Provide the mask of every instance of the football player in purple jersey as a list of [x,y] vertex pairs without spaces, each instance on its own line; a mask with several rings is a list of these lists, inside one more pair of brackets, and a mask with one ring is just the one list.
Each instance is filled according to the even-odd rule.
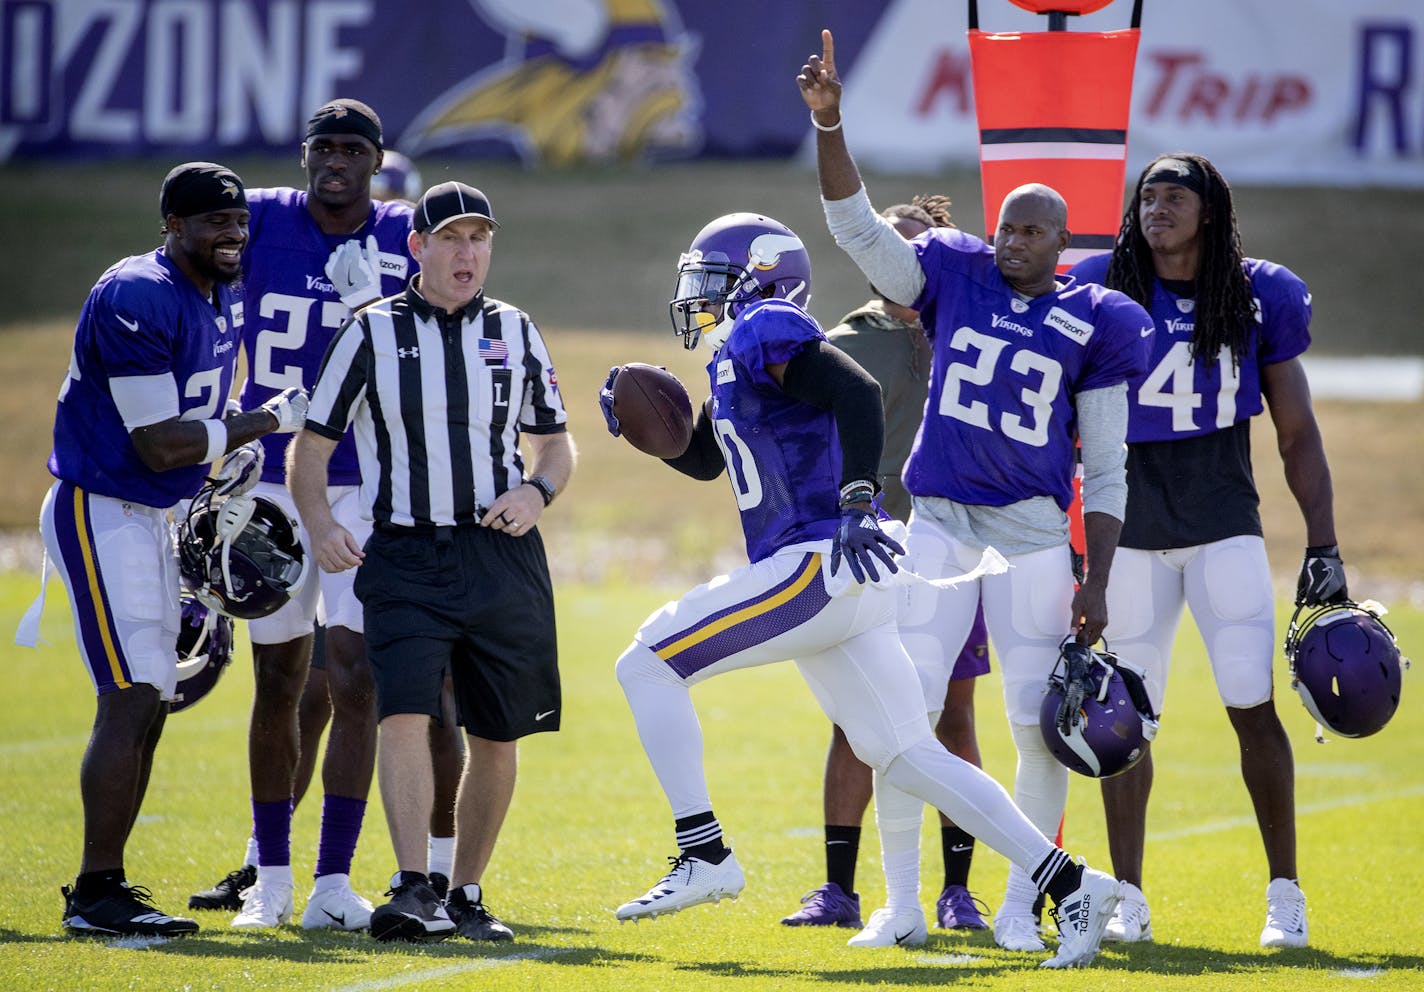
[[[1051,187],[1032,183],[1011,191],[1002,204],[993,247],[961,230],[934,228],[907,243],[872,207],[845,141],[831,33],[822,31],[822,52],[804,64],[796,81],[815,124],[821,195],[831,233],[883,295],[918,311],[934,350],[925,418],[902,477],[914,500],[906,558],[924,575],[965,569],[990,545],[1007,557],[1013,568],[949,589],[917,588],[899,622],[907,644],[937,643],[956,653],[971,625],[980,598],[1003,678],[1007,714],[1018,757],[1014,799],[1041,832],[1055,832],[1066,802],[1068,770],[1054,758],[1039,729],[1039,705],[1061,643],[1072,631],[1083,644],[1096,642],[1107,622],[1106,589],[1126,497],[1123,447],[1127,414],[1127,382],[1144,367],[1152,323],[1143,308],[1121,293],[1054,274],[1059,255],[1070,244],[1065,202]],[[918,853],[902,824],[919,822],[919,804],[893,782],[876,783],[890,916],[884,929],[893,936],[924,916],[918,905]],[[1015,865],[994,923],[995,940],[1007,949],[1034,950],[1044,947],[1032,908],[1037,892],[1028,874]],[[1088,575],[1075,593],[1066,510],[1073,499],[1074,440],[1081,441]]]
[[[1308,944],[1305,899],[1298,884],[1292,751],[1273,703],[1274,605],[1250,456],[1250,420],[1268,404],[1288,484],[1304,518],[1307,545],[1298,585],[1296,605],[1342,601],[1348,597],[1334,526],[1331,476],[1299,356],[1309,347],[1310,293],[1302,281],[1282,265],[1244,257],[1229,186],[1209,160],[1180,152],[1156,158],[1138,178],[1114,251],[1079,262],[1073,274],[1123,291],[1147,307],[1156,325],[1150,364],[1130,382],[1128,444],[1129,499],[1108,595],[1113,649],[1146,669],[1148,691],[1156,708],[1162,708],[1174,635],[1186,604],[1203,638],[1219,692],[1239,741],[1243,776],[1262,834],[1268,870],[1267,920],[1259,941],[1264,947],[1299,947]],[[1153,773],[1151,752],[1128,772],[1102,782],[1112,860],[1127,894],[1108,930],[1109,940],[1152,940],[1151,920],[1142,885],[1146,811]]]
[[[702,406],[688,450],[667,463],[694,478],[713,480],[726,472],[740,513],[749,564],[693,590],[649,616],[615,666],[646,753],[671,808],[678,851],[670,871],[647,892],[616,909],[618,920],[637,920],[740,894],[745,878],[714,813],[705,776],[701,733],[689,689],[724,672],[793,659],[821,707],[879,778],[916,797],[915,814],[927,801],[1010,860],[1055,901],[1067,924],[1058,952],[1043,966],[1072,967],[1090,963],[1117,898],[1117,880],[1074,862],[1036,828],[992,777],[946,750],[933,736],[916,672],[900,641],[896,622],[901,576],[893,558],[902,548],[879,527],[872,503],[884,431],[879,386],[858,364],[833,346],[803,307],[810,294],[810,262],[801,240],[784,225],[755,213],[721,216],[704,227],[681,258],[670,314],[687,347],[708,341],[710,397]],[[611,433],[620,431],[611,398],[619,368],[613,368],[600,396]],[[925,943],[923,914],[918,923],[891,935],[904,945]]]
[[[374,768],[376,726],[372,675],[365,654],[361,608],[352,591],[352,573],[316,572],[297,597],[274,614],[248,623],[256,672],[249,738],[253,831],[243,865],[211,890],[190,897],[190,908],[237,908],[233,927],[264,928],[285,924],[294,910],[290,834],[299,746],[298,706],[306,680],[318,607],[325,626],[325,672],[333,711],[322,775],[324,794],[314,886],[301,920],[304,928],[364,929],[372,905],[350,887],[350,871]],[[377,113],[360,101],[339,98],[323,105],[309,120],[300,156],[308,180],[304,190],[283,187],[249,190],[250,238],[242,269],[245,350],[248,375],[241,392],[243,403],[260,402],[290,386],[311,386],[331,338],[356,308],[401,290],[413,269],[406,242],[412,209],[407,204],[372,202],[370,180],[382,162],[382,129]],[[347,435],[330,462],[328,494],[335,511],[362,540],[371,530],[358,496],[359,471],[354,441]],[[298,516],[285,483],[286,438],[266,441],[262,475],[255,492]]]
[[[194,161],[172,169],[161,188],[164,244],[153,252],[124,259],[107,270],[90,293],[78,321],[70,366],[59,395],[49,469],[56,479],[40,512],[47,562],[59,572],[70,595],[76,643],[98,695],[93,727],[80,770],[85,842],[75,886],[65,886],[64,928],[75,935],[177,936],[197,931],[197,922],[158,911],[147,889],[127,882],[123,855],[148,787],[153,758],[176,687],[181,588],[170,513],[202,485],[205,466],[273,431],[288,433],[302,427],[307,399],[301,389],[279,390],[249,412],[223,413],[232,384],[242,317],[234,288],[248,234],[249,211],[240,177],[221,165]],[[16,637],[33,646],[44,591]]]

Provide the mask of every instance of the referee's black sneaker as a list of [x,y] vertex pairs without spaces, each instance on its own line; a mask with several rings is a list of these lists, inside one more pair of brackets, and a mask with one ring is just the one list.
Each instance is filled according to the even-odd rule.
[[192,894],[188,901],[188,909],[193,910],[217,910],[240,911],[243,906],[246,891],[256,885],[257,875],[256,865],[243,865],[242,867],[229,873],[211,889]]
[[148,889],[123,882],[88,901],[82,901],[70,886],[60,887],[66,901],[62,926],[72,934],[90,936],[141,936],[174,937],[195,933],[200,928],[193,919],[171,917],[158,910],[152,903],[152,895]]
[[392,877],[391,887],[386,894],[391,897],[390,902],[375,908],[370,920],[370,934],[377,940],[386,942],[398,940],[423,943],[440,941],[455,934],[456,926],[424,874],[416,872],[398,872]]
[[447,908],[461,936],[478,941],[513,941],[513,934],[511,929],[491,914],[482,903],[482,887],[476,883],[470,883],[453,890],[447,901]]

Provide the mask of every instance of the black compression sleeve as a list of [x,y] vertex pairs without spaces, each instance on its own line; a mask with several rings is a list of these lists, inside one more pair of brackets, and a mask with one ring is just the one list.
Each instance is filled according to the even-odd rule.
[[884,442],[884,415],[879,384],[858,364],[841,350],[827,342],[813,341],[788,362],[783,375],[782,388],[791,397],[819,409],[831,411],[835,419],[841,446],[842,462],[841,484],[863,480],[878,484],[878,469]]
[[694,478],[705,481],[717,478],[722,472],[725,466],[723,455],[716,441],[712,422],[705,403],[699,412],[689,446],[684,453],[674,458],[664,459],[665,463],[682,473]]

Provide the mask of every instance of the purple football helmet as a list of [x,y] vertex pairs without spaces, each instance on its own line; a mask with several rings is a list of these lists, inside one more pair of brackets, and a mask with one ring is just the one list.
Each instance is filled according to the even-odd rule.
[[1040,726],[1045,742],[1057,760],[1071,770],[1090,777],[1103,778],[1119,774],[1137,762],[1145,752],[1145,745],[1155,737],[1158,725],[1146,688],[1143,673],[1108,651],[1096,651],[1069,638],[1061,647],[1060,655],[1048,681],[1040,711]]
[[[680,257],[675,295],[668,305],[675,334],[682,335],[685,347],[692,351],[703,336],[716,349],[724,342],[737,315],[750,304],[767,296],[788,300],[804,308],[810,300],[811,272],[809,256],[800,238],[779,221],[754,213],[732,213],[712,221],[697,234],[688,250]],[[702,310],[703,303],[723,306],[720,317]]]
[[297,525],[280,506],[262,497],[249,495],[215,498],[215,487],[211,483],[200,489],[179,529],[177,541],[181,574],[189,588],[205,606],[231,617],[252,620],[269,615],[285,604],[306,579],[309,562],[298,536]]
[[191,706],[213,689],[231,659],[234,631],[233,619],[206,607],[191,591],[184,589],[181,594],[182,618],[177,642],[178,678],[176,694],[169,704],[170,712],[178,712]]
[[1379,617],[1383,609],[1374,603],[1359,604],[1349,602],[1298,607],[1291,618],[1284,647],[1294,686],[1307,709],[1319,723],[1345,738],[1365,737],[1380,731],[1394,715],[1401,695],[1402,667],[1406,667],[1393,633]]
[[371,176],[370,193],[373,198],[382,201],[401,199],[412,201],[418,200],[423,191],[421,175],[413,162],[401,153],[388,149],[384,151],[380,171]]

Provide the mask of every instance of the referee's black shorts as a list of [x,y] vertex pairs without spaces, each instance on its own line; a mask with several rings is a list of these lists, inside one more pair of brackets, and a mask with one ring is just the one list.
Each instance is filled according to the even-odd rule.
[[559,730],[561,698],[552,590],[543,544],[536,528],[519,538],[474,524],[453,528],[404,528],[379,524],[365,546],[366,556],[358,571],[354,590],[363,605],[367,651],[374,668],[379,718],[405,713],[423,713],[440,719],[440,689],[447,664],[451,671],[459,724],[470,734],[494,741],[510,741],[533,733]]

